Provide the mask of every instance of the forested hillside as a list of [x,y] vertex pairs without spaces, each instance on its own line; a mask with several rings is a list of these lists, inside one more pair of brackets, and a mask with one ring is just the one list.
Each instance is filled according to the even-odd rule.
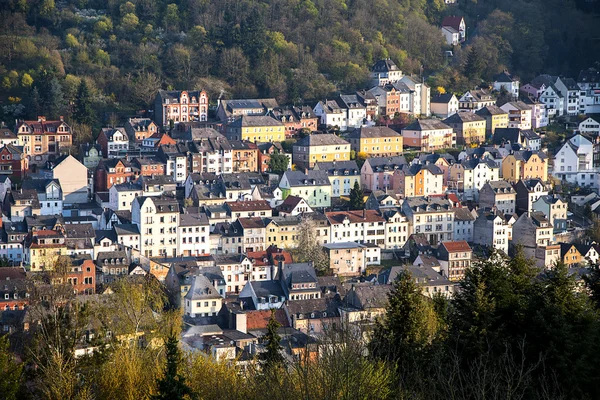
[[[594,33],[594,13],[578,9],[573,0],[460,0],[458,5],[446,6],[442,0],[221,0],[4,0],[2,4],[0,42],[1,118],[6,122],[43,113],[51,117],[71,113],[81,80],[85,79],[92,98],[97,123],[102,111],[133,110],[148,106],[158,88],[206,88],[214,101],[220,94],[231,97],[273,96],[284,102],[306,102],[338,92],[364,87],[369,68],[377,59],[391,57],[406,73],[424,74],[434,87],[442,86],[451,91],[459,91],[478,83],[506,67],[526,80],[541,72],[574,76],[581,68],[589,66],[597,59],[599,45]],[[438,28],[444,15],[464,15],[468,26],[466,45],[448,62],[443,55],[447,48]]]

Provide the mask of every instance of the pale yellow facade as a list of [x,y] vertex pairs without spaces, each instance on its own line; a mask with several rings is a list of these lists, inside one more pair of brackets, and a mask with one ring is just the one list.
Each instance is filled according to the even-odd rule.
[[403,139],[401,135],[396,137],[367,138],[361,138],[359,142],[359,152],[364,153],[369,156],[378,157],[400,155],[403,151]]
[[522,179],[529,179],[538,178],[545,182],[548,180],[548,164],[546,160],[541,158],[538,154],[532,154],[527,161],[521,159],[517,159],[514,154],[509,154],[502,162],[502,176],[504,180],[512,181],[516,182]]

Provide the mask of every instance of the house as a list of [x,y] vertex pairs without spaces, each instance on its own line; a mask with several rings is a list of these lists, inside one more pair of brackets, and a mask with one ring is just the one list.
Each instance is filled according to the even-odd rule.
[[203,213],[184,213],[179,216],[179,221],[177,229],[177,254],[184,256],[199,256],[209,254],[209,241],[210,228],[207,216]]
[[600,118],[596,117],[589,117],[579,123],[578,128],[579,133],[586,134],[586,136],[596,137],[600,135]]
[[64,155],[49,163],[52,179],[56,179],[60,182],[64,203],[69,204],[86,203],[88,200],[88,169],[80,162],[71,155]]
[[286,308],[293,327],[303,333],[313,335],[323,334],[333,327],[340,325],[342,323],[339,309],[342,305],[339,294],[333,292],[324,295],[322,298],[296,301],[289,301]]
[[102,128],[97,138],[97,142],[100,146],[102,150],[102,154],[104,158],[117,158],[122,154],[126,153],[129,148],[129,138],[124,128]]
[[580,134],[576,135],[568,139],[556,153],[554,161],[553,174],[559,179],[565,180],[571,183],[576,183],[581,186],[588,186],[594,188],[598,188],[597,172],[593,165],[593,144],[586,138]]
[[523,151],[515,151],[505,157],[502,162],[502,178],[511,182],[515,182],[521,179],[539,179],[545,182],[548,180],[548,162],[546,154],[540,151],[534,151],[527,150]]
[[453,240],[454,226],[454,210],[450,201],[442,197],[428,196],[430,197],[413,197],[405,199],[401,207],[402,211],[412,224],[414,233],[419,234],[423,233],[430,244],[434,245],[440,242]]
[[59,256],[67,254],[67,248],[64,234],[59,230],[41,229],[32,232],[26,238],[24,244],[24,254],[23,261],[26,266],[29,266],[30,272],[41,272],[47,270],[53,270],[57,262]]
[[398,169],[394,171],[392,181],[392,189],[402,198],[418,196],[438,195],[444,193],[445,189],[443,182],[444,180],[444,171],[435,164],[426,164],[419,164],[403,165]]
[[515,184],[513,186],[516,192],[516,209],[518,212],[529,213],[533,211],[533,203],[541,197],[548,195],[548,190],[540,179],[535,178],[531,179],[520,180]]
[[442,242],[438,248],[437,257],[443,275],[451,281],[459,281],[463,279],[465,275],[465,270],[470,267],[472,259],[472,249],[466,241],[462,240],[455,241],[450,241]]
[[511,184],[505,180],[491,180],[493,181],[486,182],[479,191],[479,205],[481,209],[495,209],[502,215],[508,214],[511,215],[515,213],[516,209],[516,192]]
[[402,154],[403,150],[403,137],[395,131],[385,126],[379,126],[375,127],[363,127],[355,129],[344,137],[351,145],[351,149],[357,153],[363,153],[369,156],[394,156]]
[[486,128],[486,119],[474,113],[463,112],[459,112],[443,120],[444,123],[452,128],[456,134],[456,138],[457,144],[465,144],[463,145],[477,144],[485,142]]
[[199,274],[192,277],[192,283],[188,291],[184,297],[184,315],[192,318],[205,317],[214,317],[215,321],[218,313],[221,310],[223,299],[210,280],[202,274]]
[[567,202],[558,195],[546,195],[538,198],[532,205],[532,210],[535,212],[539,212],[543,213],[553,227],[555,233],[563,232],[567,230]]
[[332,189],[332,197],[349,196],[351,190],[356,182],[360,183],[361,175],[356,161],[350,161],[317,162],[314,167],[315,170],[319,170],[326,171],[330,181]]
[[456,46],[461,42],[460,37],[460,32],[454,28],[450,26],[442,26],[441,30],[442,34],[444,37],[447,44],[447,45],[452,46]]
[[385,220],[379,212],[375,210],[356,210],[354,211],[334,211],[325,213],[331,228],[330,239],[330,243],[349,242],[358,242],[364,244],[373,244],[382,247],[385,245]]
[[182,185],[185,181],[187,177],[188,166],[187,165],[188,158],[184,149],[182,149],[183,144],[178,144],[176,145],[161,145],[158,150],[157,158],[165,164],[165,175],[171,176],[178,185]]
[[25,190],[35,190],[37,194],[38,202],[40,206],[40,215],[61,215],[63,212],[63,193],[59,181],[54,179],[29,179],[22,182],[22,188]]
[[292,162],[298,166],[304,168],[313,168],[316,162],[350,161],[350,143],[334,134],[312,134],[296,142],[293,147]]
[[233,164],[233,172],[258,172],[258,154],[259,152],[258,147],[255,143],[244,141],[230,141]]
[[418,119],[402,129],[403,145],[408,147],[420,149],[420,151],[429,152],[436,150],[455,147],[456,145],[456,134],[453,128],[441,121],[434,119]]
[[400,84],[397,82],[393,84],[389,83],[384,86],[375,86],[368,91],[369,94],[374,97],[378,108],[377,115],[391,118],[402,112],[408,113],[410,110],[410,103],[411,93],[409,88],[404,84]]
[[141,152],[154,152],[158,151],[159,147],[163,145],[175,145],[176,141],[172,137],[167,134],[162,134],[157,132],[153,135],[147,138],[143,139],[141,145],[140,143],[140,148]]
[[192,153],[199,155],[198,160],[194,159],[188,160],[188,164],[191,168],[192,172],[213,173],[220,174],[233,172],[233,149],[229,140],[214,130],[212,133],[202,136],[189,144]]
[[256,310],[275,310],[281,308],[285,302],[286,296],[279,281],[275,280],[269,280],[265,281],[248,281],[238,296],[239,298],[248,308]]
[[286,138],[291,138],[296,136],[301,130],[316,131],[319,123],[319,118],[314,113],[312,109],[308,106],[291,106],[293,107],[279,108],[275,108],[269,112],[269,116],[270,116],[282,122],[285,126],[285,130]]
[[385,314],[388,303],[388,296],[392,288],[390,284],[374,285],[371,283],[356,284],[352,283],[344,299],[344,304],[340,309],[341,319],[350,323],[357,323],[366,324],[373,323]]
[[424,258],[425,263],[414,265],[405,265],[391,268],[388,274],[382,274],[384,279],[391,284],[396,278],[400,271],[408,271],[414,279],[416,284],[421,288],[421,294],[430,298],[437,295],[448,297],[452,296],[456,288],[456,284],[452,282],[440,274],[439,264],[432,268],[429,261],[438,262],[433,256],[425,255],[420,257]]
[[302,222],[302,216],[277,216],[275,217],[269,217],[264,219],[266,235],[265,246],[270,247],[295,248],[298,244],[298,236],[300,225]]
[[478,200],[479,190],[489,181],[495,181],[499,179],[500,171],[500,165],[488,157],[482,158],[468,158],[461,161],[450,166],[449,186],[463,193],[466,199]]
[[19,139],[19,138],[14,132],[7,128],[0,127],[0,147],[2,147],[8,145],[17,146],[21,146]]
[[454,94],[450,93],[445,93],[432,96],[430,103],[431,103],[431,113],[441,118],[446,118],[458,112],[459,108],[459,102],[457,98]]
[[529,96],[526,96],[521,99],[524,103],[531,107],[532,120],[531,124],[533,129],[537,129],[545,127],[548,125],[548,117],[546,114],[545,105]]
[[381,210],[382,216],[386,219],[385,244],[385,249],[398,249],[404,246],[412,232],[412,228],[411,223],[407,217],[396,208],[391,208],[386,210]]
[[321,298],[322,293],[318,281],[314,267],[312,262],[305,263],[286,264],[280,261],[276,278],[280,281],[288,300],[305,300]]
[[131,164],[132,168],[137,169],[140,176],[152,176],[165,175],[165,164],[153,157],[136,157],[131,160]]
[[455,157],[447,153],[440,154],[436,153],[429,153],[427,154],[421,154],[413,159],[413,163],[424,164],[433,164],[437,166],[442,170],[443,174],[443,186],[447,187],[448,183],[449,171],[450,165],[456,162]]
[[530,130],[532,126],[532,110],[530,106],[521,101],[515,101],[506,103],[499,108],[507,112],[509,117],[508,128],[516,128],[524,130]]
[[[258,162],[259,168],[258,172],[263,173],[269,171],[269,162],[273,154],[286,154],[282,147],[280,143],[275,142],[275,143],[268,142],[266,143],[257,143],[258,151]],[[293,158],[288,155],[289,161],[289,168],[291,168],[291,159]]]
[[43,116],[39,116],[36,121],[18,121],[15,128],[15,131],[19,139],[19,143],[23,148],[23,155],[28,158],[29,162],[40,163],[57,158],[72,145],[72,136],[71,127],[65,123],[62,117],[58,120],[48,120]]
[[553,227],[543,213],[537,212],[523,213],[512,226],[512,239],[513,243],[519,244],[522,248],[526,257],[535,258],[537,247],[545,247],[551,244],[553,236]]
[[549,119],[560,116],[564,115],[564,103],[565,99],[558,89],[554,84],[551,84],[543,90],[539,97],[539,101],[545,105],[546,113]]
[[465,207],[454,207],[454,232],[453,239],[456,241],[460,241],[473,242],[474,232],[474,225],[475,217],[469,209]]
[[129,162],[124,159],[110,159],[106,160],[102,160],[98,165],[95,171],[94,178],[94,188],[96,192],[107,192],[113,185],[133,181],[135,178],[135,172],[130,162]]
[[166,196],[153,196],[149,197],[139,196],[135,198],[132,207],[132,223],[138,226],[141,237],[140,253],[146,257],[167,256],[177,256],[177,228],[179,225],[179,204],[175,198]]
[[87,143],[81,145],[79,151],[80,161],[89,169],[94,170],[102,159],[103,158],[101,146],[98,144]]
[[306,200],[310,207],[314,208],[331,207],[332,188],[327,171],[315,170],[310,170],[305,173],[298,171],[287,170],[283,175],[280,181],[279,186],[283,193],[284,200],[291,195],[301,197]]
[[542,74],[537,76],[528,83],[520,88],[521,92],[537,100],[539,100],[543,92],[549,87],[555,83],[558,77],[546,74]]
[[3,212],[9,217],[11,222],[19,222],[24,220],[26,216],[39,215],[41,211],[41,207],[39,203],[38,196],[36,190],[30,189],[22,189],[8,191],[5,196],[3,206]]
[[365,189],[373,191],[381,190],[385,191],[389,189],[394,190],[393,183],[393,176],[395,171],[403,165],[407,165],[406,159],[402,156],[396,156],[392,157],[377,157],[367,158],[361,169],[361,186]]
[[392,60],[388,58],[388,59],[379,60],[372,66],[371,71],[371,84],[375,86],[384,86],[389,83],[393,83],[398,81],[404,76],[397,66]]
[[474,112],[486,106],[495,105],[496,101],[492,95],[488,90],[482,89],[476,89],[468,91],[459,98],[459,110]]
[[308,204],[302,197],[290,195],[278,206],[279,215],[284,217],[291,216],[296,216],[300,215],[313,213],[312,208]]
[[253,116],[264,116],[273,110],[279,108],[277,101],[273,98],[267,98],[265,99],[246,99],[218,100],[217,116],[220,121],[225,122],[230,122],[239,117],[244,115]]
[[560,77],[556,79],[555,85],[564,99],[563,104],[564,107],[563,114],[572,116],[580,114],[581,90],[579,86],[575,80],[571,78]]
[[225,135],[229,140],[243,140],[255,143],[262,142],[281,142],[285,140],[285,127],[284,123],[268,115],[242,115],[231,122],[227,124]]
[[403,84],[410,92],[410,97],[409,110],[404,110],[401,106],[401,111],[409,112],[411,114],[416,117],[421,116],[429,117],[431,114],[430,94],[431,90],[422,80],[412,76],[404,75],[399,82],[394,85],[398,91]]
[[347,128],[358,128],[362,126],[368,122],[370,118],[367,114],[366,104],[365,106],[357,94],[344,95],[340,94],[337,100],[340,107],[346,110],[346,114]]
[[26,270],[22,267],[4,267],[0,269],[0,281],[4,283],[0,287],[0,310],[4,311],[13,310],[24,310],[29,304],[29,300],[30,290],[29,283],[26,278]]
[[143,140],[152,136],[158,132],[158,126],[155,122],[148,118],[129,118],[125,124],[125,131],[129,138],[136,143],[140,144]]
[[504,254],[508,254],[509,240],[511,233],[511,227],[500,212],[493,210],[489,211],[481,210],[478,214],[473,226],[474,232],[473,239],[473,243],[495,249],[504,253]]
[[577,79],[577,83],[580,88],[580,112],[587,114],[600,113],[600,72],[595,68],[589,68],[581,71]]
[[515,147],[511,145],[517,144],[525,150],[529,150],[537,153],[541,147],[541,137],[531,130],[522,130],[518,128],[498,128],[494,134],[493,139],[493,143],[496,145],[504,146],[512,150]]
[[486,138],[492,137],[495,133],[496,129],[501,128],[507,128],[509,123],[509,117],[508,113],[499,107],[495,105],[490,105],[477,110],[475,113],[486,120]]
[[27,175],[27,171],[29,167],[27,157],[23,152],[23,146],[15,146],[11,144],[5,144],[0,150],[0,175],[5,176],[11,176],[21,180]]
[[520,84],[519,79],[513,76],[506,70],[498,74],[493,77],[493,90],[499,92],[503,90],[510,94],[515,100],[519,97],[519,88]]
[[577,266],[581,264],[586,264],[586,261],[582,253],[585,250],[583,245],[578,245],[570,243],[560,243],[560,260],[568,267],[572,267]]
[[448,16],[443,19],[441,24],[442,28],[444,27],[448,27],[452,28],[459,33],[459,40],[462,44],[466,39],[466,26],[464,18],[461,16]]
[[324,101],[319,101],[315,106],[313,110],[314,114],[318,116],[320,120],[320,124],[330,127],[336,127],[340,130],[345,131],[348,127],[347,114],[347,110],[342,107],[336,100],[326,100]]
[[249,200],[239,201],[227,202],[224,204],[224,208],[226,209],[231,221],[232,222],[239,218],[260,217],[272,217],[272,210],[269,204],[264,200]]
[[365,261],[365,245],[359,243],[348,241],[350,242],[340,242],[330,243],[323,245],[329,256],[330,263],[329,267],[335,276],[358,276],[365,271],[366,264]]
[[12,187],[12,182],[8,175],[0,175],[0,204],[2,204],[7,193]]
[[198,121],[207,121],[209,100],[208,95],[204,90],[180,91],[173,91],[159,90],[155,99],[154,106],[154,117],[156,124],[161,127],[169,125],[172,121],[176,124],[181,122]]

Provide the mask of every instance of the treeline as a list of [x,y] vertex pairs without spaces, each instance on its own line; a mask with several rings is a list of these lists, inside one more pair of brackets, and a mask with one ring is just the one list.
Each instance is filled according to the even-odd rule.
[[[312,101],[334,93],[363,87],[367,81],[369,68],[378,59],[390,57],[406,72],[431,76],[430,83],[450,91],[461,91],[488,78],[505,67],[527,79],[541,72],[573,74],[597,60],[598,44],[594,37],[593,15],[578,9],[572,0],[529,1],[460,1],[458,6],[446,6],[443,0],[374,0],[269,0],[265,1],[159,0],[5,0],[0,15],[0,80],[2,87],[2,119],[9,122],[16,117],[36,117],[30,100],[33,88],[55,78],[61,86],[61,96],[58,101],[64,109],[47,111],[68,113],[81,80],[86,80],[94,99],[94,111],[131,111],[149,106],[158,88],[206,88],[214,99],[221,95],[241,97],[272,96],[284,103]],[[448,61],[442,56],[446,46],[438,28],[442,19],[447,14],[464,14],[467,21],[469,44]]]
[[[8,399],[25,398],[64,399],[147,399],[151,398],[188,399],[487,399],[593,399],[600,397],[598,348],[600,341],[600,273],[597,267],[580,283],[562,263],[542,272],[520,253],[512,259],[495,254],[470,268],[453,298],[425,298],[409,273],[401,273],[394,283],[385,317],[371,330],[364,331],[355,327],[327,332],[317,343],[293,359],[283,358],[275,319],[270,320],[263,342],[267,350],[254,359],[245,358],[236,364],[215,361],[206,355],[182,353],[176,343],[181,322],[179,314],[165,311],[166,295],[155,280],[122,281],[114,287],[114,295],[65,307],[62,295],[45,291],[43,308],[33,307],[32,313],[43,309],[35,336],[20,347],[26,361],[20,365],[8,356],[6,340],[0,342],[0,397]],[[85,338],[100,349],[93,355],[76,359],[73,354]],[[319,354],[308,358],[309,350]]]

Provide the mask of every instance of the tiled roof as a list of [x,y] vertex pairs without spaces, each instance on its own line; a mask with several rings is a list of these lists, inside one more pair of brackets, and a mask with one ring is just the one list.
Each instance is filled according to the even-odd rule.
[[354,211],[338,211],[326,212],[325,214],[328,219],[332,225],[338,224],[342,224],[345,218],[349,219],[350,223],[380,222],[384,222],[386,220],[375,210],[356,210]]
[[450,241],[448,242],[442,242],[442,246],[449,252],[467,252],[471,251],[471,249],[469,245],[466,241]]

